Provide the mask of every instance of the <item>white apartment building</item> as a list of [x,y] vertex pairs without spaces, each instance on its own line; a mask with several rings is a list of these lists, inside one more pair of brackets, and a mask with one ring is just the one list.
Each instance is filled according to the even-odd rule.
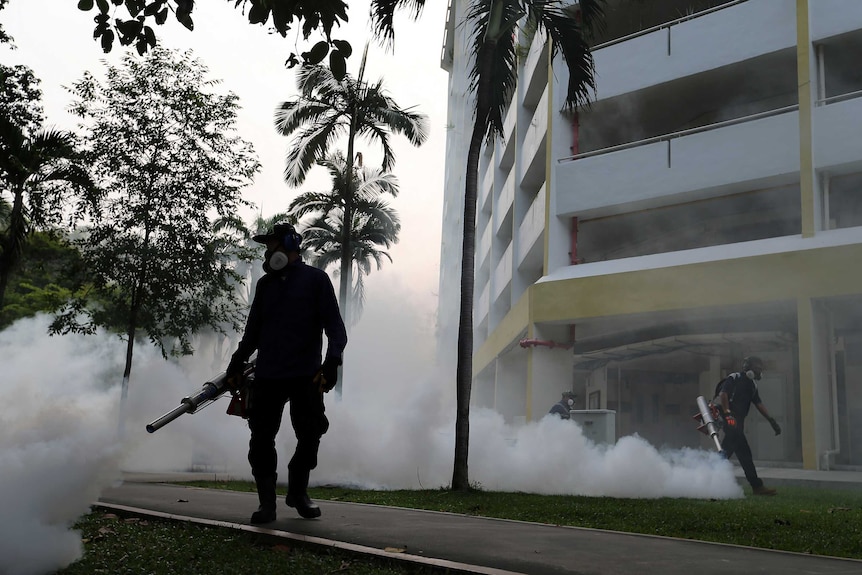
[[[513,423],[541,419],[565,389],[579,395],[577,409],[614,410],[617,437],[637,433],[658,447],[710,446],[695,429],[696,396],[712,397],[715,384],[750,354],[765,358],[767,369],[759,386],[763,401],[785,430],[776,438],[767,422],[752,410],[746,428],[756,461],[812,469],[862,468],[862,64],[862,3],[858,0],[611,0],[606,31],[593,47],[598,92],[592,106],[575,114],[562,112],[567,74],[561,59],[551,62],[545,37],[519,32],[519,80],[505,119],[505,136],[484,149],[480,168],[475,275],[473,405],[495,408]],[[457,332],[464,181],[473,107],[467,74],[470,55],[469,31],[463,22],[469,0],[450,0],[442,64],[450,74],[446,188],[441,259],[439,327],[441,353],[454,358]]]

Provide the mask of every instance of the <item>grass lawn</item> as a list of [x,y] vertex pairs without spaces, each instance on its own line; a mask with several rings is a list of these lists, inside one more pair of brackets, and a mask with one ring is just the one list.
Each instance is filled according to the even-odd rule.
[[120,517],[116,514],[93,511],[78,522],[74,527],[82,533],[85,551],[82,559],[60,571],[55,575],[213,575],[242,575],[257,574],[280,575],[343,574],[358,575],[423,575],[441,572],[384,559],[368,558],[333,550],[305,547],[237,530],[203,526],[184,522]]
[[[603,497],[557,496],[472,490],[464,494],[445,490],[397,491],[368,491],[330,487],[310,488],[309,493],[313,499],[343,501],[450,512],[470,515],[675,537],[813,554],[862,559],[862,492],[851,490],[827,490],[783,486],[775,497],[754,497],[746,487],[746,498],[733,500],[661,499],[622,499]],[[193,482],[188,485],[210,488],[255,491],[252,482]]]

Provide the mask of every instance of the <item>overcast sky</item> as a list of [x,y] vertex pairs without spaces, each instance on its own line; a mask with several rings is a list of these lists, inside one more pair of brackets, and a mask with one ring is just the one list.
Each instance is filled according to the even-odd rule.
[[[372,43],[365,76],[372,81],[383,76],[387,91],[402,108],[414,106],[429,117],[430,137],[422,148],[414,148],[402,137],[392,138],[396,154],[395,173],[401,185],[401,195],[392,203],[402,218],[401,242],[390,251],[395,262],[372,274],[367,283],[369,297],[393,287],[410,298],[426,317],[436,309],[446,118],[446,73],[439,66],[447,2],[436,0],[430,2],[417,22],[404,15],[397,20],[394,53]],[[191,49],[210,68],[210,78],[223,81],[217,91],[237,93],[242,107],[238,126],[241,136],[253,143],[263,169],[244,196],[267,215],[284,210],[298,191],[283,184],[282,171],[289,140],[275,133],[272,117],[277,104],[296,96],[294,72],[283,67],[289,53],[308,48],[291,35],[285,38],[249,24],[240,11],[233,9],[233,0],[196,2],[194,32],[187,31],[171,17],[166,24],[155,29],[160,42],[170,48]],[[12,0],[0,14],[5,29],[14,39],[17,50],[0,49],[5,64],[24,64],[32,68],[41,81],[47,124],[67,129],[75,128],[75,119],[65,111],[71,99],[64,86],[69,86],[87,70],[100,74],[104,68],[102,61],[118,62],[124,48],[117,44],[108,56],[92,38],[94,10],[89,13],[78,11],[74,0]],[[347,70],[356,76],[368,31],[368,0],[349,0],[351,21],[334,36],[350,41],[355,51]],[[328,188],[329,180],[324,169],[315,167],[303,189],[320,190]],[[359,146],[367,159],[380,158],[375,148]]]

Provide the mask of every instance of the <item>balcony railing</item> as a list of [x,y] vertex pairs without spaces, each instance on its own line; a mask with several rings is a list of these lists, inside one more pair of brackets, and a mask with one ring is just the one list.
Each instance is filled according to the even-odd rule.
[[827,105],[852,99],[859,97],[862,97],[862,90],[858,90],[856,91],[850,92],[821,99],[816,101],[816,105],[819,106]]
[[671,162],[671,151],[670,144],[672,140],[691,135],[710,131],[730,126],[741,124],[760,119],[779,115],[789,112],[798,110],[798,105],[788,106],[733,119],[675,132],[627,143],[582,153],[558,159],[558,163],[562,163],[611,153],[643,146],[655,143],[668,142],[668,166]]
[[671,54],[671,42],[670,33],[673,26],[740,4],[749,0],[735,0],[735,1],[720,5],[667,22],[602,43],[593,47],[591,51],[595,51],[661,30],[667,29],[668,33],[668,54]]

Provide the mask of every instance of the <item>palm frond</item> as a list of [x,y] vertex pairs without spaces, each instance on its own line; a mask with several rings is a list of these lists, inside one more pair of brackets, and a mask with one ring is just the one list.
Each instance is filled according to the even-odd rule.
[[414,19],[419,17],[424,7],[425,0],[372,0],[371,5],[371,11],[372,31],[375,37],[380,38],[384,45],[388,46],[392,46],[394,42],[394,14],[397,9],[403,8],[411,12]]

